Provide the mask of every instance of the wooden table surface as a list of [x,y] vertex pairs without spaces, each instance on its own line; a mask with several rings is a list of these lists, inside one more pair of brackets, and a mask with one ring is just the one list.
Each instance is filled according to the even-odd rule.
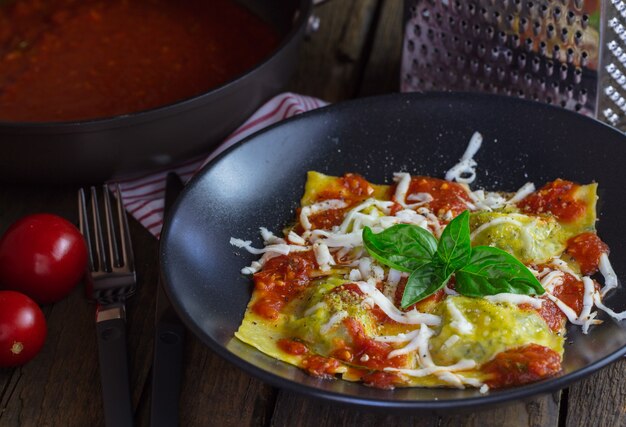
[[[241,371],[214,354],[195,337],[188,333],[185,350],[185,370],[182,389],[180,421],[182,426],[377,426],[577,426],[607,426],[626,425],[626,361],[619,361],[565,390],[500,407],[461,415],[396,415],[333,405],[273,388]],[[21,368],[0,370],[0,426],[103,426],[94,316],[94,307],[84,300],[81,288],[77,288],[71,296],[56,304],[44,307],[49,329],[47,340],[42,352],[32,361]],[[398,0],[334,0],[317,7],[315,12],[321,19],[321,29],[302,45],[299,66],[287,89],[333,101],[397,91],[401,48],[402,2]],[[128,304],[128,338],[132,393],[137,425],[148,426],[149,421],[156,276],[156,265],[158,241],[133,220],[131,228],[140,280],[140,292]],[[57,213],[76,223],[76,187],[47,188],[23,187],[2,185],[0,189],[0,233],[21,215],[43,211]]]

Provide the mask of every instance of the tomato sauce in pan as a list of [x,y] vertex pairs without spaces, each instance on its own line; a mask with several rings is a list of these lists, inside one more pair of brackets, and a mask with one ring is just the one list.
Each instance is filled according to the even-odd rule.
[[279,43],[279,33],[233,0],[191,0],[181,1],[159,0],[15,0],[0,9],[0,121],[72,121],[120,115],[158,107],[200,94],[220,85],[251,68],[269,55]]

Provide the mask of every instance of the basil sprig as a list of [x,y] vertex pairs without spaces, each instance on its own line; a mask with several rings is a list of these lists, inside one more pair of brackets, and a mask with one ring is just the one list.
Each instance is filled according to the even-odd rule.
[[539,295],[545,292],[541,284],[524,264],[508,253],[498,248],[487,246],[471,247],[469,219],[469,211],[464,211],[449,223],[444,230],[438,242],[431,233],[415,225],[403,224],[395,225],[375,235],[368,226],[363,229],[364,246],[371,256],[381,263],[397,270],[410,273],[402,298],[401,305],[405,308],[431,295],[444,286],[454,274],[456,279],[456,291],[465,296],[479,297],[501,293],[511,293],[529,295]]

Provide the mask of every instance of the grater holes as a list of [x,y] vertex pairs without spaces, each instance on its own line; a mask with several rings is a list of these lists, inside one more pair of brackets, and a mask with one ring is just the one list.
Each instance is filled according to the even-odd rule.
[[480,10],[480,14],[484,22],[488,22],[489,16],[488,10],[484,7],[483,6]]
[[524,69],[526,65],[526,55],[522,53],[518,55],[517,60],[518,67],[521,69]]
[[538,73],[540,68],[540,60],[538,57],[534,56],[531,61],[531,68],[534,73]]
[[515,18],[513,15],[509,14],[506,19],[507,29],[511,30],[512,28],[513,30],[513,25]]
[[407,48],[409,52],[413,52],[415,49],[415,44],[413,40],[409,39],[407,44]]
[[580,24],[583,29],[585,29],[588,27],[589,23],[589,15],[585,14],[583,14],[580,21]]
[[422,10],[421,15],[422,19],[426,22],[428,22],[430,18],[430,13],[429,9],[425,8],[423,9]]
[[495,31],[493,27],[492,26],[488,26],[485,31],[485,33],[487,36],[488,40],[494,39],[493,38],[495,34]]
[[528,52],[532,52],[533,51],[534,43],[533,39],[531,38],[526,38],[525,43],[525,47]]
[[556,62],[560,61],[560,54],[561,50],[559,45],[557,44],[556,44],[553,46],[552,57]]
[[527,31],[529,27],[529,21],[527,18],[523,17],[519,20],[519,24],[521,32],[523,33],[527,32]]
[[554,64],[552,60],[548,60],[547,62],[546,60],[546,75],[548,76],[552,76],[554,72]]
[[496,70],[496,74],[499,81],[503,81],[505,79],[506,75],[506,71],[501,67],[497,67]]
[[576,103],[574,107],[574,111],[578,112],[582,109],[583,105],[579,103]]
[[560,37],[562,42],[567,42],[569,34],[569,32],[567,28],[562,28]]
[[561,64],[561,65],[559,68],[559,76],[561,80],[565,80],[567,79],[568,71],[568,66],[565,64]]
[[483,43],[479,43],[477,47],[477,53],[479,57],[483,58],[486,52],[486,48],[484,44]]
[[421,37],[422,30],[420,25],[416,24],[413,28],[413,32],[416,37]]
[[483,67],[483,72],[485,76],[486,77],[490,77],[492,73],[493,69],[491,65],[489,64],[484,64]]
[[527,87],[528,87],[532,86],[533,82],[533,79],[530,73],[526,73],[524,76],[524,82]]
[[504,58],[507,65],[509,65],[512,63],[513,59],[513,54],[511,50],[506,50],[504,53]]
[[464,49],[465,53],[469,54],[470,53],[473,51],[473,44],[471,40],[466,40],[464,44]]
[[574,58],[575,52],[573,48],[569,47],[566,51],[566,61],[570,64],[572,64],[574,62]]
[[542,24],[540,21],[535,21],[533,24],[533,32],[534,36],[539,36],[540,32],[541,32]]
[[582,69],[578,67],[576,67],[573,72],[574,76],[574,82],[577,84],[581,83],[582,77]]
[[548,10],[548,6],[546,4],[542,4],[539,9],[540,11],[541,16],[544,18],[547,16]]
[[559,20],[561,16],[561,8],[557,6],[555,7],[554,7],[552,11],[555,21],[559,21]]
[[546,54],[547,49],[547,45],[545,41],[541,41],[539,44],[539,54],[543,56],[547,55]]
[[548,95],[545,99],[545,101],[547,104],[551,104],[553,103],[553,99],[549,96]]
[[501,16],[500,12],[496,11],[494,11],[492,15],[493,17],[493,21],[495,21],[496,25],[500,24],[502,19]]
[[554,37],[555,33],[555,28],[553,24],[551,22],[546,28],[546,35],[548,39],[552,39]]
[[587,51],[582,51],[580,57],[580,63],[582,67],[586,67],[588,62],[589,55]]
[[513,48],[518,48],[520,45],[520,37],[516,34],[515,34],[511,36],[510,45]]

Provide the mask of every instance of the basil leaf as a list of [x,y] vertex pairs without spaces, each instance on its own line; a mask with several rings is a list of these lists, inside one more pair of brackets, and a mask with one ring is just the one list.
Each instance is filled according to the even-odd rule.
[[412,272],[408,279],[402,298],[401,303],[402,308],[406,308],[411,305],[431,295],[437,291],[449,281],[451,275],[445,275],[445,266],[435,259]]
[[471,254],[470,229],[469,220],[469,211],[466,210],[455,218],[445,227],[440,238],[437,249],[437,255],[445,265],[447,275],[457,270],[462,268],[469,262]]
[[421,267],[430,261],[436,251],[437,241],[431,233],[417,226],[408,224],[397,224],[377,234],[373,233],[369,227],[364,227],[362,235],[363,237],[364,246],[372,257],[381,263],[400,271],[410,272]]
[[487,246],[478,246],[472,248],[470,261],[466,266],[456,272],[456,290],[465,296],[476,297],[501,293],[510,293],[530,295],[534,294],[539,295],[544,293],[545,291],[540,283],[524,264],[508,253],[498,248]]

